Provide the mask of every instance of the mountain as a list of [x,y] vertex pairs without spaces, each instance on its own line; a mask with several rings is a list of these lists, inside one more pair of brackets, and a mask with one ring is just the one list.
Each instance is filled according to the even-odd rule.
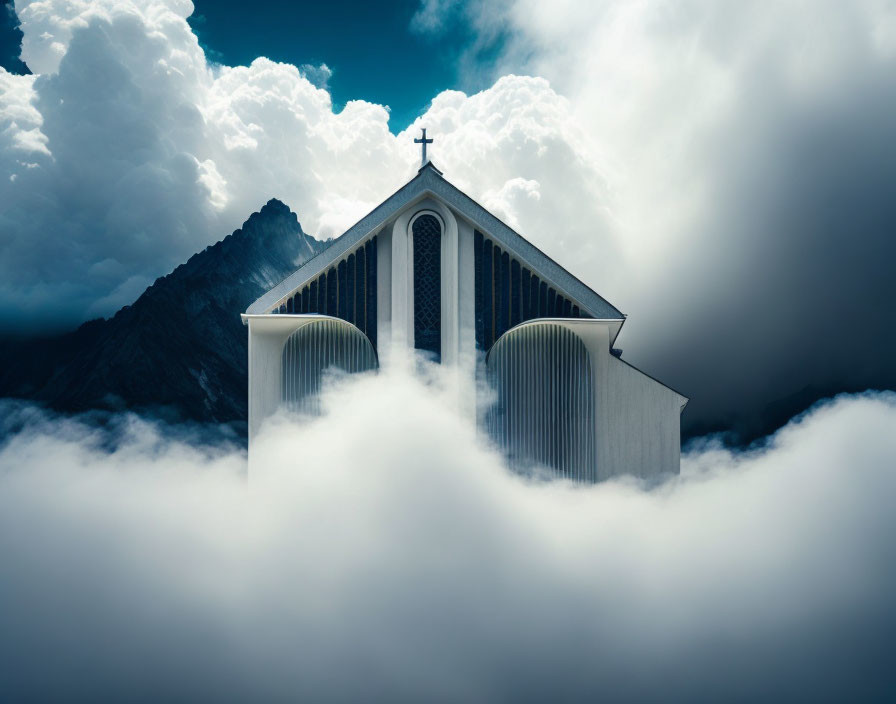
[[166,276],[155,281],[132,305],[122,308],[112,318],[89,321],[76,330],[60,336],[4,344],[0,353],[0,395],[39,401],[58,411],[73,412],[95,409],[139,411],[169,420],[227,423],[244,433],[247,416],[247,332],[238,316],[250,303],[324,248],[324,244],[306,234],[289,207],[273,199],[228,237],[194,256]]

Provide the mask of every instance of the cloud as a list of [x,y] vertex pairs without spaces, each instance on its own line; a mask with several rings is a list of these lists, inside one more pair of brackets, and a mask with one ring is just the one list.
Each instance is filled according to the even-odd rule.
[[110,436],[74,421],[49,419],[27,406],[11,413],[23,428],[0,448],[0,578],[7,607],[2,613],[3,690],[21,697],[271,699],[564,699],[665,700],[880,698],[893,684],[887,645],[896,617],[892,599],[896,578],[891,499],[896,485],[896,397],[885,394],[838,398],[794,422],[763,447],[739,455],[710,443],[684,456],[683,476],[649,490],[629,480],[587,487],[525,481],[508,473],[466,422],[449,410],[450,389],[394,371],[331,389],[325,397],[326,417],[306,424],[284,416],[265,428],[246,489],[244,454],[196,447],[136,418],[118,418]]
[[445,91],[436,97],[427,111],[397,137],[401,144],[412,144],[412,138],[424,126],[436,137],[431,156],[450,180],[527,237],[532,242],[568,266],[575,273],[596,286],[619,260],[612,209],[613,198],[607,174],[601,169],[601,160],[592,160],[587,131],[574,115],[574,106],[554,90],[545,78],[510,75],[499,78],[491,88],[470,96],[458,91]]
[[[324,239],[338,235],[415,174],[418,155],[411,138],[417,126],[395,137],[389,132],[387,107],[353,100],[336,114],[325,86],[329,68],[280,64],[261,57],[245,68],[210,64],[185,19],[191,4],[158,0],[138,4],[125,0],[79,3],[49,1],[18,4],[24,36],[22,55],[39,76],[0,75],[7,89],[0,105],[0,163],[7,175],[0,184],[3,212],[0,320],[6,329],[65,327],[92,315],[107,314],[132,300],[135,291],[241,223],[247,214],[272,197],[281,198],[300,214],[305,229]],[[507,218],[539,234],[534,239],[558,255],[576,235],[555,238],[557,215],[580,198],[606,205],[605,188],[593,165],[580,158],[571,142],[583,132],[570,117],[571,106],[543,80],[508,76],[489,90],[470,97],[455,91],[441,93],[420,122],[438,131],[435,155],[448,174]],[[607,240],[603,212],[597,224],[585,217],[576,231]],[[549,209],[536,208],[533,194],[553,203]]]
[[318,65],[304,64],[299,67],[303,75],[314,85],[318,88],[329,91],[329,81],[333,74],[332,70],[325,62]]
[[894,122],[885,118],[896,109],[896,18],[888,4],[821,2],[811,8],[790,1],[766,7],[699,2],[593,3],[422,3],[430,31],[465,17],[486,40],[501,35],[500,50],[480,54],[477,40],[464,63],[490,86],[477,94],[443,91],[406,132],[390,135],[387,107],[353,100],[335,114],[329,93],[308,81],[309,70],[260,58],[244,68],[210,64],[185,19],[193,7],[185,2],[102,0],[91,2],[17,2],[24,35],[22,56],[39,76],[0,76],[0,325],[6,330],[66,327],[129,302],[140,287],[238,226],[259,205],[276,196],[296,210],[306,230],[324,238],[338,235],[413,175],[419,156],[410,138],[424,125],[435,138],[432,157],[449,178],[632,317],[619,341],[628,359],[690,396],[686,428],[735,427],[748,437],[759,435],[814,399],[838,390],[895,387],[896,322],[887,303],[896,296],[887,264],[894,257],[892,184],[896,170]]
[[459,0],[421,0],[419,7],[412,17],[410,23],[410,28],[414,31],[420,33],[428,33],[442,30],[450,18],[458,12]]
[[[502,50],[484,61],[471,60],[472,71],[494,78],[513,71],[543,76],[568,100],[570,122],[586,125],[590,140],[570,140],[581,158],[601,166],[613,199],[596,202],[612,209],[611,238],[624,255],[603,265],[586,259],[587,281],[632,316],[620,340],[629,358],[692,396],[685,423],[722,426],[732,420],[747,437],[761,434],[812,398],[835,389],[895,386],[896,324],[889,302],[896,294],[886,263],[896,257],[896,209],[888,191],[896,176],[896,123],[888,118],[896,108],[896,13],[891,3],[783,2],[759,6],[734,2],[539,2],[516,0],[507,3],[479,2],[468,4],[466,18],[483,37],[502,31]],[[563,205],[563,231],[570,219],[604,217],[587,207]],[[561,245],[567,262],[588,240],[576,235]],[[841,333],[830,334],[835,320],[847,321]],[[424,2],[420,11],[438,12],[440,4]],[[537,208],[549,211],[552,199],[544,198]]]
[[[0,159],[4,174],[0,188],[2,203],[0,318],[6,328],[72,325],[89,314],[109,313],[132,300],[134,280],[148,283],[234,228],[270,197],[280,197],[300,213],[308,229],[325,238],[336,234],[349,225],[411,173],[411,167],[397,158],[385,108],[356,100],[334,115],[329,94],[309,82],[309,71],[259,58],[246,68],[210,65],[185,19],[192,10],[190,2],[50,2],[17,3],[24,34],[22,55],[40,76],[15,76],[0,71],[5,90],[0,103]],[[324,84],[328,69],[321,65],[311,78]],[[380,178],[369,178],[376,164]]]

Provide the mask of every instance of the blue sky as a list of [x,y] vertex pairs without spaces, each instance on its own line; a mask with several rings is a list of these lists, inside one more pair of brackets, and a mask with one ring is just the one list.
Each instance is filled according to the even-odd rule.
[[23,73],[28,70],[19,59],[19,52],[22,34],[18,27],[18,23],[13,6],[12,0],[1,0],[0,5],[0,66],[12,72]]
[[468,24],[458,21],[447,21],[438,32],[421,32],[411,29],[411,22],[419,3],[414,0],[398,0],[391,2],[366,2],[355,0],[334,0],[326,2],[278,2],[264,0],[248,3],[238,0],[194,0],[195,10],[190,22],[211,59],[230,65],[246,65],[259,56],[300,66],[325,64],[333,71],[328,83],[336,110],[348,100],[362,99],[390,106],[390,129],[397,134],[423,112],[433,97],[442,90],[453,88],[475,90],[483,88],[468,77],[463,83],[457,68],[459,55],[474,39]]

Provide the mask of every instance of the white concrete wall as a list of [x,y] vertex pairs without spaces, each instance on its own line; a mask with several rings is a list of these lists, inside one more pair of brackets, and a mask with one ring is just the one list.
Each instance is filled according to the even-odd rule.
[[[409,345],[413,346],[413,300],[409,293],[412,289],[412,268],[413,260],[411,247],[412,241],[408,236],[408,223],[414,213],[413,206],[400,214],[393,224],[391,235],[391,298],[378,301],[378,305],[391,306],[391,327],[390,346],[405,348]],[[389,350],[384,350],[383,360],[389,360]]]
[[645,478],[680,471],[680,413],[686,398],[610,354],[610,326],[603,321],[571,321],[565,324],[583,339],[591,357],[595,390],[598,479],[627,474]]
[[680,471],[680,413],[686,398],[610,354],[610,340],[614,330],[612,321],[584,319],[542,319],[522,324],[529,325],[547,322],[565,327],[577,335],[584,343],[591,359],[595,404],[597,463],[598,480],[626,474],[645,478]]
[[342,319],[314,314],[270,314],[268,315],[242,315],[243,319],[248,325],[249,342],[248,359],[248,425],[250,446],[265,419],[274,414],[281,404],[282,360],[284,345],[291,334],[306,325],[323,320],[330,320],[357,330],[358,334],[364,334],[353,325]]
[[609,356],[603,394],[601,400],[606,409],[603,440],[599,444],[599,465],[608,477],[627,472],[640,477],[649,477],[667,473],[680,473],[680,415],[684,400],[680,395],[615,357]]
[[248,423],[250,446],[263,421],[278,410],[281,399],[282,351],[287,338],[294,332],[318,316],[313,316],[270,314],[272,315],[244,315],[243,319],[248,325],[249,342],[248,357],[249,368]]

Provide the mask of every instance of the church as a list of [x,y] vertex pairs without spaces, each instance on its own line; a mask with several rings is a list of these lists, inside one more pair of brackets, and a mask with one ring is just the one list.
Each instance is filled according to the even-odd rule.
[[388,364],[395,351],[410,350],[429,361],[450,367],[468,380],[479,427],[507,457],[511,466],[522,472],[539,471],[577,482],[594,482],[624,474],[646,477],[680,472],[680,415],[688,399],[625,361],[614,345],[627,316],[448,181],[426,157],[426,130],[420,140],[423,164],[416,176],[294,273],[254,302],[241,317],[249,333],[249,449],[264,420],[283,407],[314,414],[324,373],[334,367],[349,373],[371,371]]

